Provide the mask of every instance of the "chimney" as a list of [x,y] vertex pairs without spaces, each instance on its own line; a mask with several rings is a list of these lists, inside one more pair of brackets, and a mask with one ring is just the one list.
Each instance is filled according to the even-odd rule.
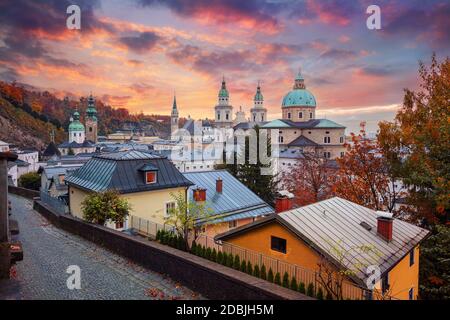
[[193,197],[196,202],[201,202],[206,201],[206,189],[204,189],[197,187],[197,188],[193,190]]
[[393,231],[393,221],[392,214],[386,212],[378,211],[377,212],[378,216],[377,217],[377,232],[381,237],[387,241],[392,241]]
[[278,213],[292,209],[292,198],[290,198],[286,196],[280,196],[275,199],[275,209],[276,213]]
[[216,192],[218,193],[222,193],[223,187],[223,180],[219,177],[216,181]]

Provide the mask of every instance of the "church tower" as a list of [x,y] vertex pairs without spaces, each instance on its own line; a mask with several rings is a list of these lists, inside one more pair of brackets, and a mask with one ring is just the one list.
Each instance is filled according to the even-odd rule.
[[218,103],[215,107],[215,124],[217,128],[230,128],[233,123],[232,116],[233,108],[230,104],[229,99],[229,93],[226,87],[225,77],[223,78],[221,88],[218,94]]
[[254,98],[254,106],[250,111],[250,122],[259,123],[266,121],[267,121],[267,110],[264,106],[264,100],[261,91],[260,83],[258,82],[257,90],[255,95]]
[[97,111],[95,107],[95,102],[93,97],[91,93],[88,99],[88,106],[86,112],[86,124],[87,130],[86,135],[86,139],[94,143],[97,143],[98,139],[98,130]]
[[174,94],[173,104],[171,114],[171,139],[175,139],[176,133],[179,128],[179,114],[177,108],[176,97]]
[[69,135],[69,143],[74,142],[81,144],[84,142],[85,138],[85,128],[81,122],[80,121],[80,115],[78,111],[76,110],[70,120],[69,129],[68,127]]

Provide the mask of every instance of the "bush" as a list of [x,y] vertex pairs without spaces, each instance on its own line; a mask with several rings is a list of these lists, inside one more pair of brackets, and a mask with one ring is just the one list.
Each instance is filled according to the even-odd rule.
[[201,251],[201,257],[206,258],[206,252],[207,250],[205,246],[202,246]]
[[245,260],[242,260],[241,263],[240,271],[245,272],[246,272],[247,268],[247,264]]
[[185,242],[182,236],[178,236],[177,239],[177,249],[185,251],[184,250],[186,249]]
[[326,296],[326,300],[333,300],[333,297],[330,292],[327,292]]
[[261,279],[266,280],[267,280],[267,273],[265,265],[263,264],[261,268],[260,275]]
[[254,274],[253,273],[253,269],[252,265],[250,261],[248,261],[247,266],[247,273],[250,275]]
[[223,255],[222,251],[219,251],[217,257],[217,261],[219,264],[223,264]]
[[226,266],[232,268],[234,263],[233,254],[232,255],[231,253],[227,255],[227,257]]
[[155,236],[156,241],[159,241],[161,236],[161,230],[158,230],[156,234],[156,238]]
[[274,276],[273,272],[271,268],[269,268],[268,275],[267,279],[268,281],[273,283],[274,281]]
[[225,252],[224,251],[223,256],[222,262],[221,264],[225,266],[227,265],[228,258],[228,254]]
[[298,291],[301,293],[306,294],[305,284],[302,282],[299,283]]
[[241,269],[240,268],[240,259],[239,255],[236,255],[234,259],[234,261],[233,268],[237,270]]
[[324,296],[323,297],[323,292],[322,288],[319,288],[317,291],[316,299],[317,298],[319,300],[323,300]]
[[192,254],[196,255],[196,251],[197,247],[196,249],[197,246],[195,241],[193,241],[190,249],[191,253],[194,253]]
[[38,190],[40,189],[41,183],[41,178],[39,174],[35,172],[29,172],[31,173],[22,174],[18,180],[19,186],[27,189]]
[[205,254],[205,258],[209,260],[211,260],[211,257],[212,251],[210,247],[209,246],[206,250]]
[[314,297],[314,285],[311,283],[310,283],[307,288],[306,294],[311,297]]
[[290,288],[295,291],[299,290],[298,289],[297,281],[295,276],[293,277],[292,278],[290,284]]
[[217,262],[217,252],[215,248],[212,250],[211,256],[211,260],[215,262]]
[[283,276],[282,286],[286,288],[289,288],[289,275],[286,271]]
[[274,283],[278,285],[281,285],[281,277],[279,272],[277,272],[274,279]]
[[258,265],[256,264],[254,268],[253,273],[254,276],[259,278],[260,276],[260,270]]

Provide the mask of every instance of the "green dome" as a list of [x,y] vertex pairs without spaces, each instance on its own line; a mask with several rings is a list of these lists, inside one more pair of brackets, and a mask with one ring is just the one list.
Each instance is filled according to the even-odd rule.
[[308,107],[316,107],[316,102],[315,98],[311,92],[306,89],[295,89],[291,91],[283,98],[282,105],[282,107],[307,106]]
[[84,126],[80,121],[76,120],[73,120],[69,125],[69,131],[83,131],[85,130]]
[[254,101],[263,101],[263,95],[262,95],[260,86],[258,84],[256,95],[255,93]]
[[222,85],[218,95],[219,98],[224,97],[228,98],[229,96],[228,90],[226,88],[226,83],[224,78],[223,77]]

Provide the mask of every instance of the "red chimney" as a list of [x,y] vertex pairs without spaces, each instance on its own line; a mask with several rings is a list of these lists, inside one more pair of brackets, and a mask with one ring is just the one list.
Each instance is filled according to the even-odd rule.
[[391,241],[392,240],[393,232],[393,218],[384,216],[378,216],[377,219],[377,233],[387,241]]
[[196,202],[199,202],[206,201],[206,189],[198,188],[197,188],[193,190],[193,197]]
[[289,210],[292,208],[292,199],[286,196],[280,196],[275,199],[275,209],[276,213],[278,213]]
[[218,193],[222,193],[223,187],[223,180],[219,177],[216,181],[216,192]]

